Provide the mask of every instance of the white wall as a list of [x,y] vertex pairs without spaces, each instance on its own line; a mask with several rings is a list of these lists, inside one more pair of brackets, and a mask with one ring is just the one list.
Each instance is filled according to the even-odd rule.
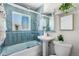
[[49,34],[52,35],[52,36],[56,34],[61,33],[65,36],[64,37],[65,42],[70,43],[73,45],[72,54],[70,55],[79,56],[79,11],[75,11],[74,16],[74,30],[72,31],[60,31],[59,28],[59,17],[61,16],[57,15],[55,17],[55,31],[57,32],[53,32]]

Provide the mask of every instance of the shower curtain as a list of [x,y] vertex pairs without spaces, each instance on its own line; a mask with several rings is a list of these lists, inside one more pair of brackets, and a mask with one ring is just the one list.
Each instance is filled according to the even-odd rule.
[[0,47],[4,41],[6,37],[6,29],[7,31],[6,24],[6,19],[5,18],[6,16],[3,4],[0,4]]

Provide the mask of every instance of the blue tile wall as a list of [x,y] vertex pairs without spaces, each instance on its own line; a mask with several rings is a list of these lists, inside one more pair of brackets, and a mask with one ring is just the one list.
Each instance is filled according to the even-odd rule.
[[8,4],[4,4],[5,9],[7,13],[7,19],[6,17],[7,26],[8,30],[6,31],[12,31],[12,12],[14,11],[25,14],[31,16],[31,23],[32,21],[31,26],[31,30],[36,30],[35,25],[36,27],[36,21],[35,23],[37,15],[37,14],[23,10],[15,7]]
[[[7,26],[7,33],[6,31],[7,36],[4,44],[6,46],[8,46],[20,43],[25,42],[26,42],[34,40],[38,40],[37,37],[37,35],[40,35],[38,34],[42,32],[40,31],[41,32],[37,31],[37,21],[36,23],[37,19],[36,17],[38,16],[34,13],[30,12],[29,12],[15,7],[8,4],[4,4],[5,9],[7,14],[6,20]],[[16,32],[12,31],[12,12],[15,11],[21,13],[26,14],[31,16],[31,30],[29,31],[14,31]]]

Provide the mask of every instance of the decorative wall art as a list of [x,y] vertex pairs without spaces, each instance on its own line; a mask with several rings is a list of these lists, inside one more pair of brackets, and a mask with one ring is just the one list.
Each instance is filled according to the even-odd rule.
[[67,15],[60,18],[60,30],[73,30],[73,14],[69,14],[71,15]]

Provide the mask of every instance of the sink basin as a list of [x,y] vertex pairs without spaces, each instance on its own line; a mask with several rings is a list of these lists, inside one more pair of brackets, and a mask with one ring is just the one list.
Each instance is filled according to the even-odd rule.
[[43,36],[38,36],[38,39],[46,41],[53,40],[54,37],[48,36],[47,36],[41,35]]

